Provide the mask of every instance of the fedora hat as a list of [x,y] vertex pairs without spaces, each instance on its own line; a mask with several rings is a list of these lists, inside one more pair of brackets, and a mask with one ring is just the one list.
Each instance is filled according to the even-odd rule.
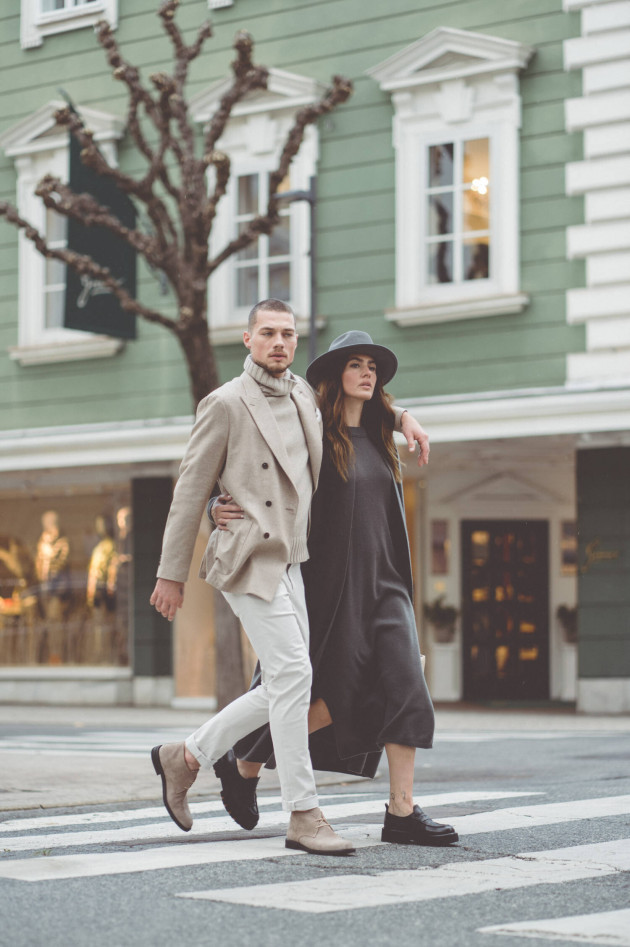
[[397,371],[398,361],[394,353],[387,347],[373,343],[372,339],[368,333],[357,330],[351,330],[338,337],[331,343],[327,352],[314,359],[307,368],[306,377],[309,383],[314,387],[328,374],[337,367],[342,367],[352,353],[370,355],[376,361],[378,378],[384,384],[390,381]]

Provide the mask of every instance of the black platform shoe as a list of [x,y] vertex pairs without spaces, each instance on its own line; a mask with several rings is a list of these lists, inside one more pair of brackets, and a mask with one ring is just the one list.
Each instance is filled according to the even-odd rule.
[[256,826],[259,820],[259,813],[256,795],[256,788],[260,778],[246,778],[241,776],[238,770],[237,761],[233,751],[229,750],[226,754],[217,761],[213,766],[216,776],[220,779],[222,786],[221,796],[225,808],[232,818],[243,828],[251,830]]
[[416,804],[412,813],[406,817],[399,817],[390,814],[387,805],[383,831],[381,835],[381,841],[402,844],[432,846],[446,846],[459,841],[459,836],[452,826],[435,822]]

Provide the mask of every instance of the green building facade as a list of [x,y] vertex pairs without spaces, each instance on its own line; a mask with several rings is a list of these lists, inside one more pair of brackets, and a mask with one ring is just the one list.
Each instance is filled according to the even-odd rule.
[[[390,390],[432,436],[431,464],[420,471],[402,446],[419,631],[434,700],[564,701],[587,713],[630,711],[630,160],[630,97],[624,63],[630,49],[630,4],[592,0],[448,0],[393,0],[385,6],[350,0],[182,0],[176,19],[189,41],[209,15],[215,32],[191,70],[189,107],[200,140],[225,88],[236,30],[247,29],[256,41],[255,59],[270,69],[268,88],[241,101],[219,145],[232,161],[232,180],[213,229],[213,253],[264,205],[267,180],[297,109],[318,99],[335,73],[351,78],[355,91],[349,101],[309,130],[284,189],[316,188],[316,243],[311,256],[309,204],[287,203],[277,232],[220,267],[209,283],[209,329],[223,382],[242,370],[245,316],[255,300],[273,295],[292,301],[301,331],[295,370],[304,374],[313,323],[319,353],[341,332],[359,327],[396,351],[401,366]],[[135,341],[64,329],[65,271],[42,258],[4,219],[0,224],[0,700],[178,702],[211,700],[214,690],[212,595],[192,577],[186,608],[172,630],[148,605],[170,493],[193,418],[189,382],[178,342],[165,329],[139,319]],[[144,166],[125,128],[126,96],[110,74],[92,26],[107,17],[125,56],[146,77],[170,67],[171,48],[156,14],[159,0],[17,0],[0,11],[2,102],[0,110],[0,200],[11,202],[58,247],[67,235],[32,192],[45,173],[69,177],[69,142],[53,113],[68,95],[110,160],[136,175]],[[137,294],[142,301],[174,316],[175,298],[143,263],[137,263]],[[439,623],[439,604],[457,609],[456,623]]]

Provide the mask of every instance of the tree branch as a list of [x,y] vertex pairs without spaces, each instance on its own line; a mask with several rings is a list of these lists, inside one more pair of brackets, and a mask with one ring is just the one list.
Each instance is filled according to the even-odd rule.
[[109,269],[101,266],[88,257],[67,249],[51,249],[38,230],[21,217],[14,206],[6,202],[0,202],[0,215],[23,231],[26,237],[33,243],[40,254],[46,258],[58,260],[72,267],[81,275],[89,276],[105,285],[119,300],[124,310],[139,315],[148,321],[160,324],[174,332],[178,331],[177,323],[158,312],[142,305],[127,292],[119,281],[114,277]]
[[208,276],[231,256],[258,239],[261,233],[269,234],[279,221],[277,189],[286,176],[292,161],[301,146],[307,126],[316,122],[319,117],[346,101],[352,93],[353,87],[351,81],[336,75],[333,79],[333,85],[318,103],[301,109],[297,114],[284,146],[277,169],[271,174],[269,184],[269,196],[266,213],[255,217],[241,234],[230,242],[215,258],[208,262],[206,270]]

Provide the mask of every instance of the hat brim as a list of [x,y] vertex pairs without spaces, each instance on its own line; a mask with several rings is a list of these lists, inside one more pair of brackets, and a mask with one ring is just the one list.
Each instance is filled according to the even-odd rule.
[[377,364],[377,377],[384,386],[395,376],[398,366],[398,360],[394,353],[384,346],[376,344],[358,344],[348,345],[325,353],[319,356],[311,362],[306,371],[306,379],[312,387],[316,387],[322,379],[332,374],[335,369],[341,369],[353,353],[370,355]]

